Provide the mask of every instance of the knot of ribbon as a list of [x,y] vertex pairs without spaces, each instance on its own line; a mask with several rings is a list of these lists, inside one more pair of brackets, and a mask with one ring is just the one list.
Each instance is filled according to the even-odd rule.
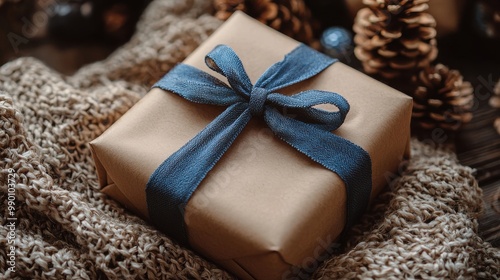
[[250,92],[250,97],[249,106],[251,114],[258,117],[262,116],[262,114],[264,110],[264,105],[266,100],[269,93],[266,89],[257,87],[253,87],[251,94]]
[[[187,234],[184,223],[184,209],[189,199],[199,185],[245,127],[252,117],[262,117],[274,134],[282,140],[317,163],[337,174],[344,181],[347,191],[347,214],[344,232],[361,216],[368,204],[371,191],[371,160],[369,154],[359,146],[330,132],[341,126],[349,110],[349,103],[337,93],[317,90],[306,90],[290,96],[276,93],[281,89],[308,79],[318,74],[336,61],[304,45],[300,45],[264,72],[253,86],[240,59],[230,47],[223,45],[218,45],[206,56],[205,61],[208,67],[227,78],[229,85],[201,70],[185,64],[180,64],[175,67],[153,86],[172,92],[191,102],[228,107],[190,141],[164,161],[152,174],[146,186],[146,196],[149,214],[153,223],[163,231],[182,243],[187,244]],[[338,111],[328,111],[313,107],[322,104],[334,105]],[[281,114],[279,109],[292,109],[297,113],[294,118]]]

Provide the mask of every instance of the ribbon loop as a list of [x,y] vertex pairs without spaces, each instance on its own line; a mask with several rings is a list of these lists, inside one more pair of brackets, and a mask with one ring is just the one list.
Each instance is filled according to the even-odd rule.
[[[223,106],[228,108],[192,139],[163,162],[152,174],[146,187],[146,193],[149,215],[154,224],[167,234],[184,244],[188,244],[187,233],[184,224],[184,209],[195,190],[228,149],[248,123],[252,116],[263,116],[266,123],[276,136],[312,160],[335,173],[344,181],[347,191],[347,210],[346,225],[342,234],[359,218],[368,204],[371,191],[371,161],[368,153],[354,143],[330,133],[342,124],[349,110],[349,103],[339,94],[316,90],[308,90],[288,97],[274,92],[277,90],[301,82],[316,75],[336,61],[305,46],[301,45],[285,56],[284,60],[273,65],[252,85],[240,59],[229,46],[219,45],[205,57],[205,62],[209,68],[226,77],[230,86],[206,73],[194,67],[182,64],[178,65],[153,86],[170,91],[192,102]],[[280,107],[297,111],[297,118],[281,115],[275,107]],[[323,104],[334,105],[339,110],[329,111],[314,107]]]
[[245,96],[249,95],[253,87],[251,82],[245,70],[241,61],[234,51],[229,47],[225,45],[217,45],[205,58],[205,62],[208,67],[213,70],[227,78],[230,85],[236,92]]
[[[335,130],[342,125],[349,111],[350,107],[347,101],[340,95],[336,93],[316,90],[307,90],[291,96],[287,96],[279,94],[270,94],[268,98],[270,103],[290,109],[300,109],[297,118],[299,120],[307,122],[321,129],[329,131]],[[318,105],[330,105],[335,107],[337,111],[326,110],[314,107]]]

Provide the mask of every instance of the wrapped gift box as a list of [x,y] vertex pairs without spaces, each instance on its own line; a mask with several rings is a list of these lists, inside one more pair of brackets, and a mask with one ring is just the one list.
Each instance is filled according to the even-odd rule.
[[[325,255],[344,228],[346,208],[346,192],[344,183],[339,176],[316,163],[273,135],[262,120],[254,117],[196,190],[186,206],[184,215],[190,247],[240,277],[246,279],[281,279],[290,275],[295,267],[310,267],[315,258]],[[145,219],[149,218],[145,188],[151,175],[163,161],[183,146],[223,111],[221,107],[192,103],[172,93],[154,87],[150,92],[111,127],[91,144],[102,191]],[[388,183],[386,178],[396,171],[403,157],[408,156],[412,99],[337,61],[315,77],[285,89],[279,93],[290,94],[309,89],[325,90],[340,93],[350,104],[351,108],[343,125],[334,133],[357,144],[369,153],[372,161],[372,198]],[[183,62],[224,80],[222,76],[208,69],[204,58],[217,44],[229,45],[239,56],[253,83],[271,65],[295,48],[299,43],[238,12]]]

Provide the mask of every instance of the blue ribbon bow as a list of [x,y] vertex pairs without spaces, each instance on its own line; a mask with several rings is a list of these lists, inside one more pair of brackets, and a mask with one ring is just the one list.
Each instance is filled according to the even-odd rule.
[[[162,163],[151,176],[146,187],[148,211],[152,222],[163,231],[182,243],[187,244],[187,236],[183,218],[184,208],[194,191],[231,145],[253,116],[262,117],[275,135],[314,161],[339,175],[345,183],[347,190],[347,217],[344,232],[361,216],[368,204],[371,188],[371,160],[368,153],[353,143],[332,133],[336,129],[342,124],[349,110],[349,105],[343,97],[335,93],[317,90],[307,90],[288,97],[275,91],[305,80],[318,74],[336,61],[302,44],[285,56],[284,60],[272,65],[253,86],[240,60],[230,47],[220,44],[206,56],[205,61],[209,68],[226,77],[229,85],[194,67],[180,63],[153,86],[170,91],[192,102],[212,105],[227,106],[224,112],[181,148]],[[284,108],[297,111],[298,117],[292,118],[282,115],[277,108]],[[331,104],[337,107],[339,111],[331,112],[313,107],[320,104]]]

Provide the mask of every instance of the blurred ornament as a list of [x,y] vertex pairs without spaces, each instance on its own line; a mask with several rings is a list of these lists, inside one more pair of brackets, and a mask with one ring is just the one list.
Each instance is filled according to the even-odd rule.
[[[499,80],[496,85],[494,89],[494,95],[490,98],[489,103],[491,107],[495,108],[500,109],[500,80]],[[494,126],[497,132],[500,134],[500,113],[499,115],[494,122]]]
[[105,41],[124,42],[131,36],[135,29],[135,25],[143,10],[149,2],[149,0],[136,1],[130,0],[113,0],[109,1],[87,0],[70,0],[64,1],[49,2],[50,4],[46,9],[51,11],[48,22],[48,35],[60,41],[79,41],[92,40],[98,38]]
[[428,67],[437,56],[435,21],[431,15],[425,12],[428,8],[427,0],[363,0],[368,7],[360,10],[357,15],[353,28],[356,34],[354,40],[356,46],[354,52],[356,56],[363,64],[363,68],[367,74],[378,75],[386,79],[392,79],[400,77],[410,77],[422,69]]
[[452,70],[441,64],[437,64],[439,65],[426,67],[414,78],[417,88],[413,96],[414,100],[412,117],[413,123],[425,129],[432,129],[438,127],[448,130],[456,131],[464,124],[469,122],[473,116],[471,109],[473,105],[473,89],[470,83],[463,80],[462,75],[456,70]]
[[236,10],[240,10],[244,12],[263,23],[297,40],[305,43],[316,49],[320,47],[315,35],[319,25],[313,18],[309,9],[305,4],[303,0],[214,0],[215,11],[215,16],[220,19],[224,20],[228,19]]
[[48,32],[52,37],[56,37],[61,40],[82,40],[90,38],[96,35],[101,29],[101,24],[98,19],[98,15],[93,3],[89,1],[69,1],[65,2],[61,2],[53,5],[52,8],[53,13],[51,15],[48,22]]
[[500,1],[496,0],[483,0],[479,1],[476,1],[474,8],[474,25],[479,34],[485,37],[493,39],[500,39]]
[[347,29],[340,27],[330,27],[325,30],[322,35],[320,40],[322,47],[323,52],[328,55],[335,58],[347,63],[353,51],[352,40],[352,35]]

